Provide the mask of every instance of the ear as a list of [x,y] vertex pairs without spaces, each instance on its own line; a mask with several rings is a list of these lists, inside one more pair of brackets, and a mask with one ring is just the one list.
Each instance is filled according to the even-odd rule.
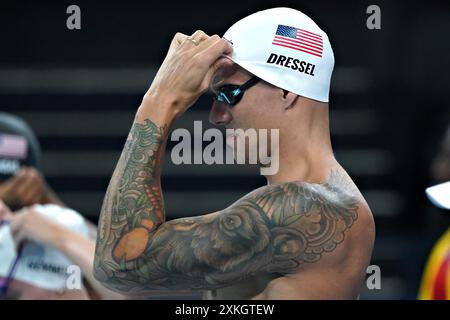
[[296,94],[283,89],[280,89],[280,97],[283,103],[285,111],[293,107],[295,104],[298,98],[298,95]]

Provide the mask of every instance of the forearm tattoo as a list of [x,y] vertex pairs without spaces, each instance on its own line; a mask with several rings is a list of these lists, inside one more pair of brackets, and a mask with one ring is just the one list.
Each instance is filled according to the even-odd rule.
[[158,172],[158,162],[164,139],[165,129],[158,127],[148,119],[142,124],[135,122],[126,141],[125,146],[108,187],[103,204],[99,221],[94,270],[97,277],[103,280],[111,279],[117,276],[116,270],[124,270],[136,267],[139,260],[147,246],[151,235],[164,221],[164,211]]
[[134,124],[106,194],[100,218],[95,264],[95,276],[108,285],[121,291],[138,292],[169,289],[216,289],[239,281],[249,276],[264,273],[290,273],[302,264],[318,261],[324,253],[333,251],[344,239],[345,231],[350,228],[357,218],[358,199],[344,176],[333,171],[327,183],[313,184],[301,182],[292,182],[262,187],[249,194],[222,211],[198,217],[177,219],[164,223],[164,210],[159,178],[156,174],[160,169],[161,155],[166,134],[164,128],[159,128],[147,119],[144,124]]

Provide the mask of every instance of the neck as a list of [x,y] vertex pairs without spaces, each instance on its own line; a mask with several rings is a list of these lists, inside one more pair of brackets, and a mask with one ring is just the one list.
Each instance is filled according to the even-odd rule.
[[[322,117],[320,121],[316,121],[305,126],[299,126],[303,129],[298,129],[299,125],[290,127],[283,133],[280,129],[279,162],[278,171],[275,175],[266,176],[269,185],[274,184],[292,181],[301,181],[313,183],[323,183],[327,181],[329,177],[330,169],[337,164],[333,154],[330,137],[329,128],[328,117]],[[289,128],[296,128],[291,131]]]

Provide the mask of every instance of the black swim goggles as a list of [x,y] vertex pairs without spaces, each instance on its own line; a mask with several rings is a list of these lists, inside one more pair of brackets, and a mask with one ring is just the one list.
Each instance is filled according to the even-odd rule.
[[227,104],[231,106],[235,106],[238,102],[239,103],[243,96],[245,91],[256,84],[261,80],[258,76],[254,76],[242,85],[230,84],[224,84],[220,86],[217,90],[213,91],[213,99],[219,102]]

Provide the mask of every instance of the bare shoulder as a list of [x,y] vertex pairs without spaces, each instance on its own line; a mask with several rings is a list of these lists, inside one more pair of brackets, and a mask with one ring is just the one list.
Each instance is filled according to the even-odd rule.
[[273,253],[270,270],[285,275],[271,281],[263,292],[254,299],[352,299],[357,297],[371,258],[375,234],[375,227],[371,211],[363,197],[351,179],[344,170],[332,172],[327,182],[322,184],[313,184],[301,182],[292,182],[261,188],[247,196],[267,215],[267,225],[272,237],[271,244]]
[[[372,214],[365,200],[348,175],[342,170],[332,172],[327,182],[322,184],[314,184],[302,182],[290,182],[262,187],[249,194],[234,204],[229,211],[238,216],[249,212],[258,212],[258,215],[253,214],[253,226],[263,225],[267,232],[262,234],[267,236],[265,243],[269,243],[272,251],[272,261],[269,265],[273,272],[293,273],[303,265],[317,262],[326,256],[324,263],[339,263],[346,260],[350,254],[364,252],[365,257],[358,257],[362,268],[368,263],[373,245],[374,229]],[[261,219],[261,223],[255,220],[255,216]]]
[[[292,275],[306,275],[309,281],[324,279],[328,273],[328,278],[345,280],[335,273],[345,269],[345,274],[356,274],[354,283],[358,282],[370,258],[371,247],[373,242],[368,235],[367,229],[370,213],[364,200],[349,178],[342,172],[333,172],[327,182],[322,184],[314,184],[302,182],[290,182],[262,187],[245,196],[223,210],[207,215],[172,220],[163,224],[152,236],[146,249],[144,264],[154,264],[158,266],[151,275],[158,283],[170,288],[177,288],[181,286],[199,289],[217,289],[237,283],[249,277],[265,274],[278,274],[283,279],[293,280]],[[294,283],[306,282],[304,278]],[[271,292],[283,292],[278,289]]]

